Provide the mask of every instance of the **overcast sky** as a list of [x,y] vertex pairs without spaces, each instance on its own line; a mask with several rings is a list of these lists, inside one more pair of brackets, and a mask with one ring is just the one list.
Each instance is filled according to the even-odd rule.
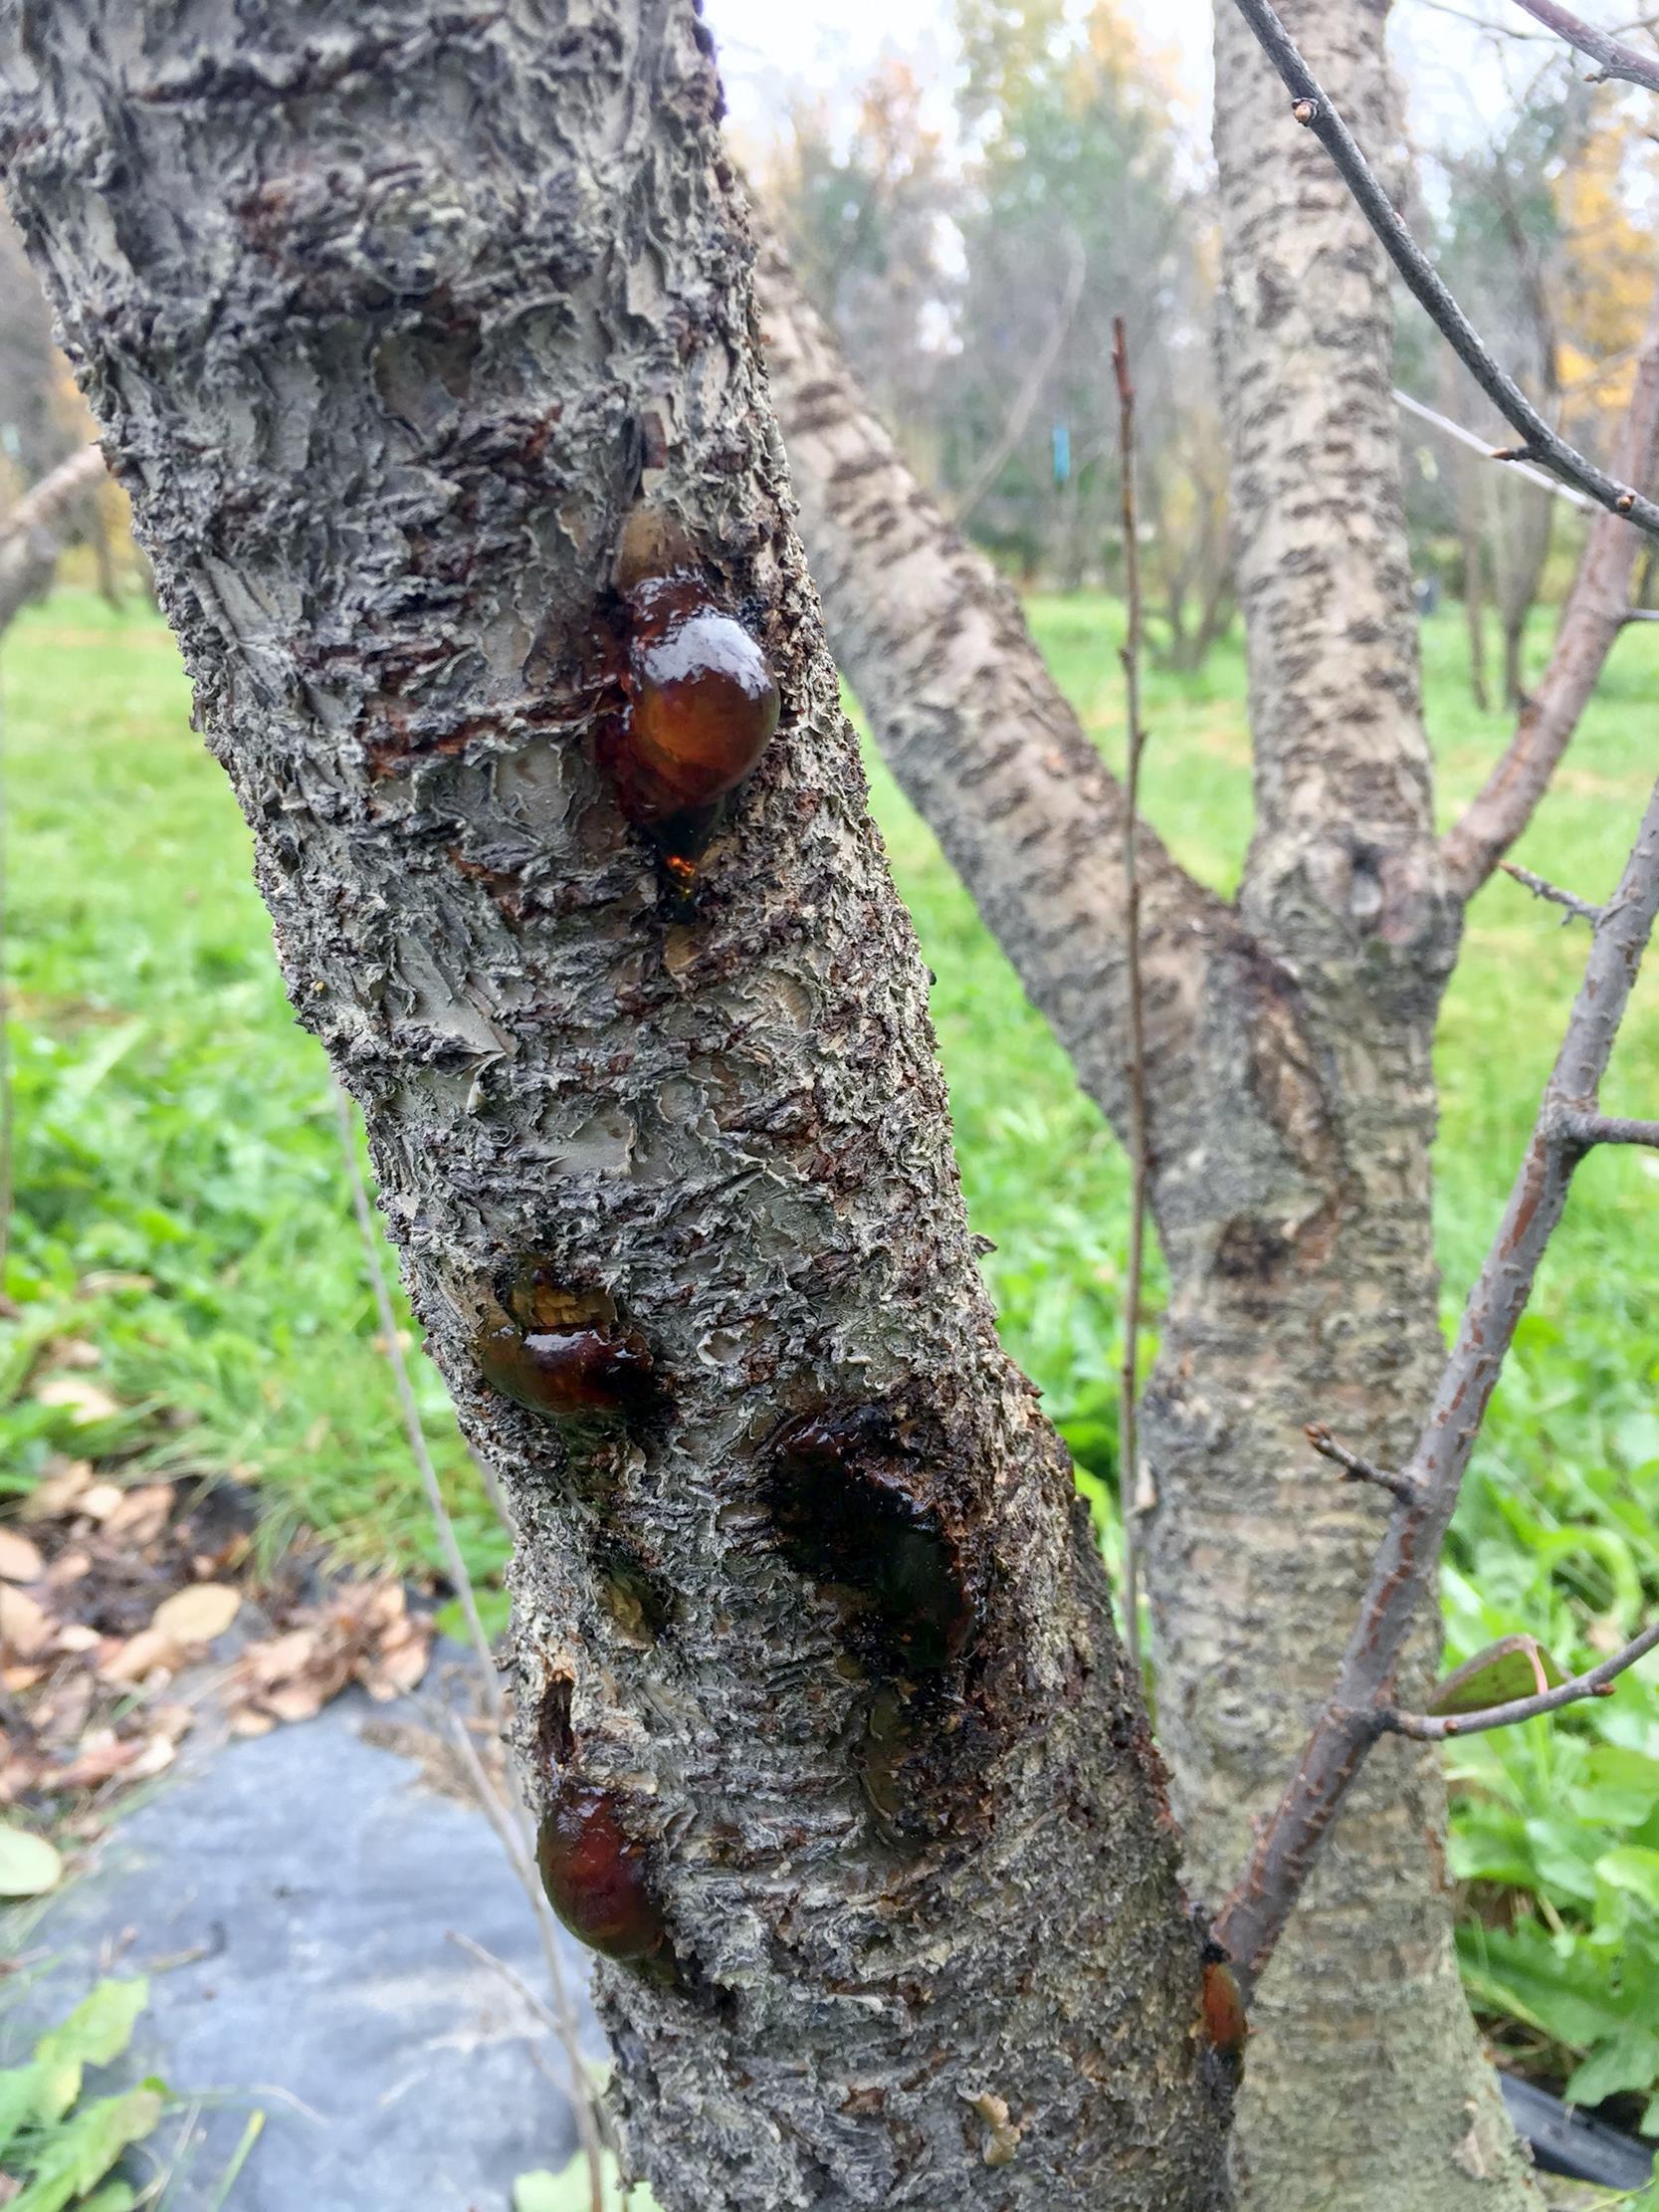
[[[888,48],[912,63],[925,83],[933,82],[941,113],[946,109],[954,51],[949,0],[705,0],[705,11],[717,34],[735,134],[750,143],[771,133],[785,88],[803,81],[829,92],[851,91]],[[1482,10],[1525,36],[1501,43],[1425,0],[1404,0],[1393,10],[1390,47],[1409,88],[1414,130],[1432,139],[1480,135],[1482,116],[1504,107],[1507,84],[1518,87],[1547,52],[1547,40],[1510,0],[1460,0],[1467,14]],[[1148,48],[1166,53],[1191,101],[1193,131],[1206,134],[1211,81],[1209,0],[1123,0],[1127,12],[1141,24]],[[1581,15],[1612,28],[1631,12],[1627,0],[1574,0]]]

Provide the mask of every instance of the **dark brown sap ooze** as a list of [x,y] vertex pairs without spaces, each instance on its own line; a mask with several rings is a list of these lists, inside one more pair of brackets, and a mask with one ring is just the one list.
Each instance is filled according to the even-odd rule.
[[978,1625],[978,1604],[971,1590],[958,1536],[927,1489],[927,1463],[903,1438],[901,1422],[884,1406],[863,1406],[823,1413],[791,1422],[773,1438],[769,1457],[768,1498],[780,1546],[795,1568],[845,1600],[851,1642],[879,1666],[909,1674],[944,1670],[968,1652]]
[[603,1293],[571,1290],[554,1284],[538,1262],[522,1262],[499,1300],[492,1294],[473,1340],[474,1358],[491,1386],[527,1410],[565,1420],[638,1417],[654,1412],[662,1396],[650,1350],[639,1332],[620,1323],[614,1303]]
[[695,568],[677,566],[664,573],[633,573],[621,593],[613,706],[601,725],[599,763],[613,783],[623,812],[651,841],[670,881],[681,892],[688,891],[731,794],[750,774],[779,724],[780,695],[762,646]]
[[648,1881],[648,1849],[629,1835],[625,1823],[626,1804],[623,1795],[565,1777],[554,1785],[537,1832],[537,1864],[545,1893],[559,1919],[580,1941],[614,1959],[644,1961],[663,1950],[667,1928]]

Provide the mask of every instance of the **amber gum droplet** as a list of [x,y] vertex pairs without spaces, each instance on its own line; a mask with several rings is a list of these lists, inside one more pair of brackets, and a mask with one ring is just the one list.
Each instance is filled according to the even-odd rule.
[[1220,2051],[1230,2056],[1241,2056],[1248,2033],[1248,2023],[1241,1990],[1231,1966],[1223,1960],[1209,1959],[1202,1969],[1201,2013],[1206,2037]]
[[634,627],[631,656],[630,748],[655,786],[654,804],[663,814],[708,804],[730,791],[749,774],[777,727],[781,698],[761,647],[736,618],[709,600],[695,579],[681,576],[649,579],[633,593]]
[[545,1893],[558,1918],[580,1941],[614,1959],[637,1960],[651,1957],[665,1945],[666,1925],[648,1883],[646,1848],[628,1835],[623,1823],[621,1795],[568,1779],[556,1785],[537,1831],[537,1863]]
[[517,1271],[500,1306],[493,1300],[473,1340],[474,1356],[487,1381],[501,1393],[530,1411],[568,1418],[646,1412],[657,1400],[652,1354],[639,1332],[620,1325],[614,1303],[606,1294],[560,1287],[537,1263],[525,1263]]

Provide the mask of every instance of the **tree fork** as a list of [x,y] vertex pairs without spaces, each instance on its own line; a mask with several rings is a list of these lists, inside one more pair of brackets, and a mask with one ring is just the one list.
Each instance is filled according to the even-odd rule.
[[[997,1346],[961,1207],[916,946],[886,874],[799,549],[751,327],[748,239],[717,133],[720,92],[689,0],[440,7],[435,0],[365,0],[344,19],[300,0],[14,1],[0,22],[0,157],[148,549],[195,686],[197,714],[247,815],[290,994],[360,1104],[405,1278],[472,1442],[504,1472],[517,1518],[518,1733],[544,1816],[543,1869],[570,1917],[612,1954],[597,1970],[628,2153],[670,2208],[953,2204],[1200,2212],[1220,2205],[1233,2061],[1201,2032],[1202,1944],[1177,1888],[1160,1776],[1063,1450]],[[715,623],[759,730],[774,680],[782,717],[755,765],[708,760],[706,693],[678,694],[653,645]],[[908,1574],[879,1571],[899,1527]]]

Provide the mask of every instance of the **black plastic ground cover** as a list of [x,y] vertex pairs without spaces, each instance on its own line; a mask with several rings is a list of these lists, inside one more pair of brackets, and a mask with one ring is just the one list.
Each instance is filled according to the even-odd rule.
[[1644,2188],[1654,2177],[1654,2150],[1648,2145],[1569,2105],[1552,2095],[1514,2077],[1499,2074],[1508,2113],[1518,2132],[1531,2144],[1536,2164],[1544,2171],[1619,2190],[1632,2191]]

